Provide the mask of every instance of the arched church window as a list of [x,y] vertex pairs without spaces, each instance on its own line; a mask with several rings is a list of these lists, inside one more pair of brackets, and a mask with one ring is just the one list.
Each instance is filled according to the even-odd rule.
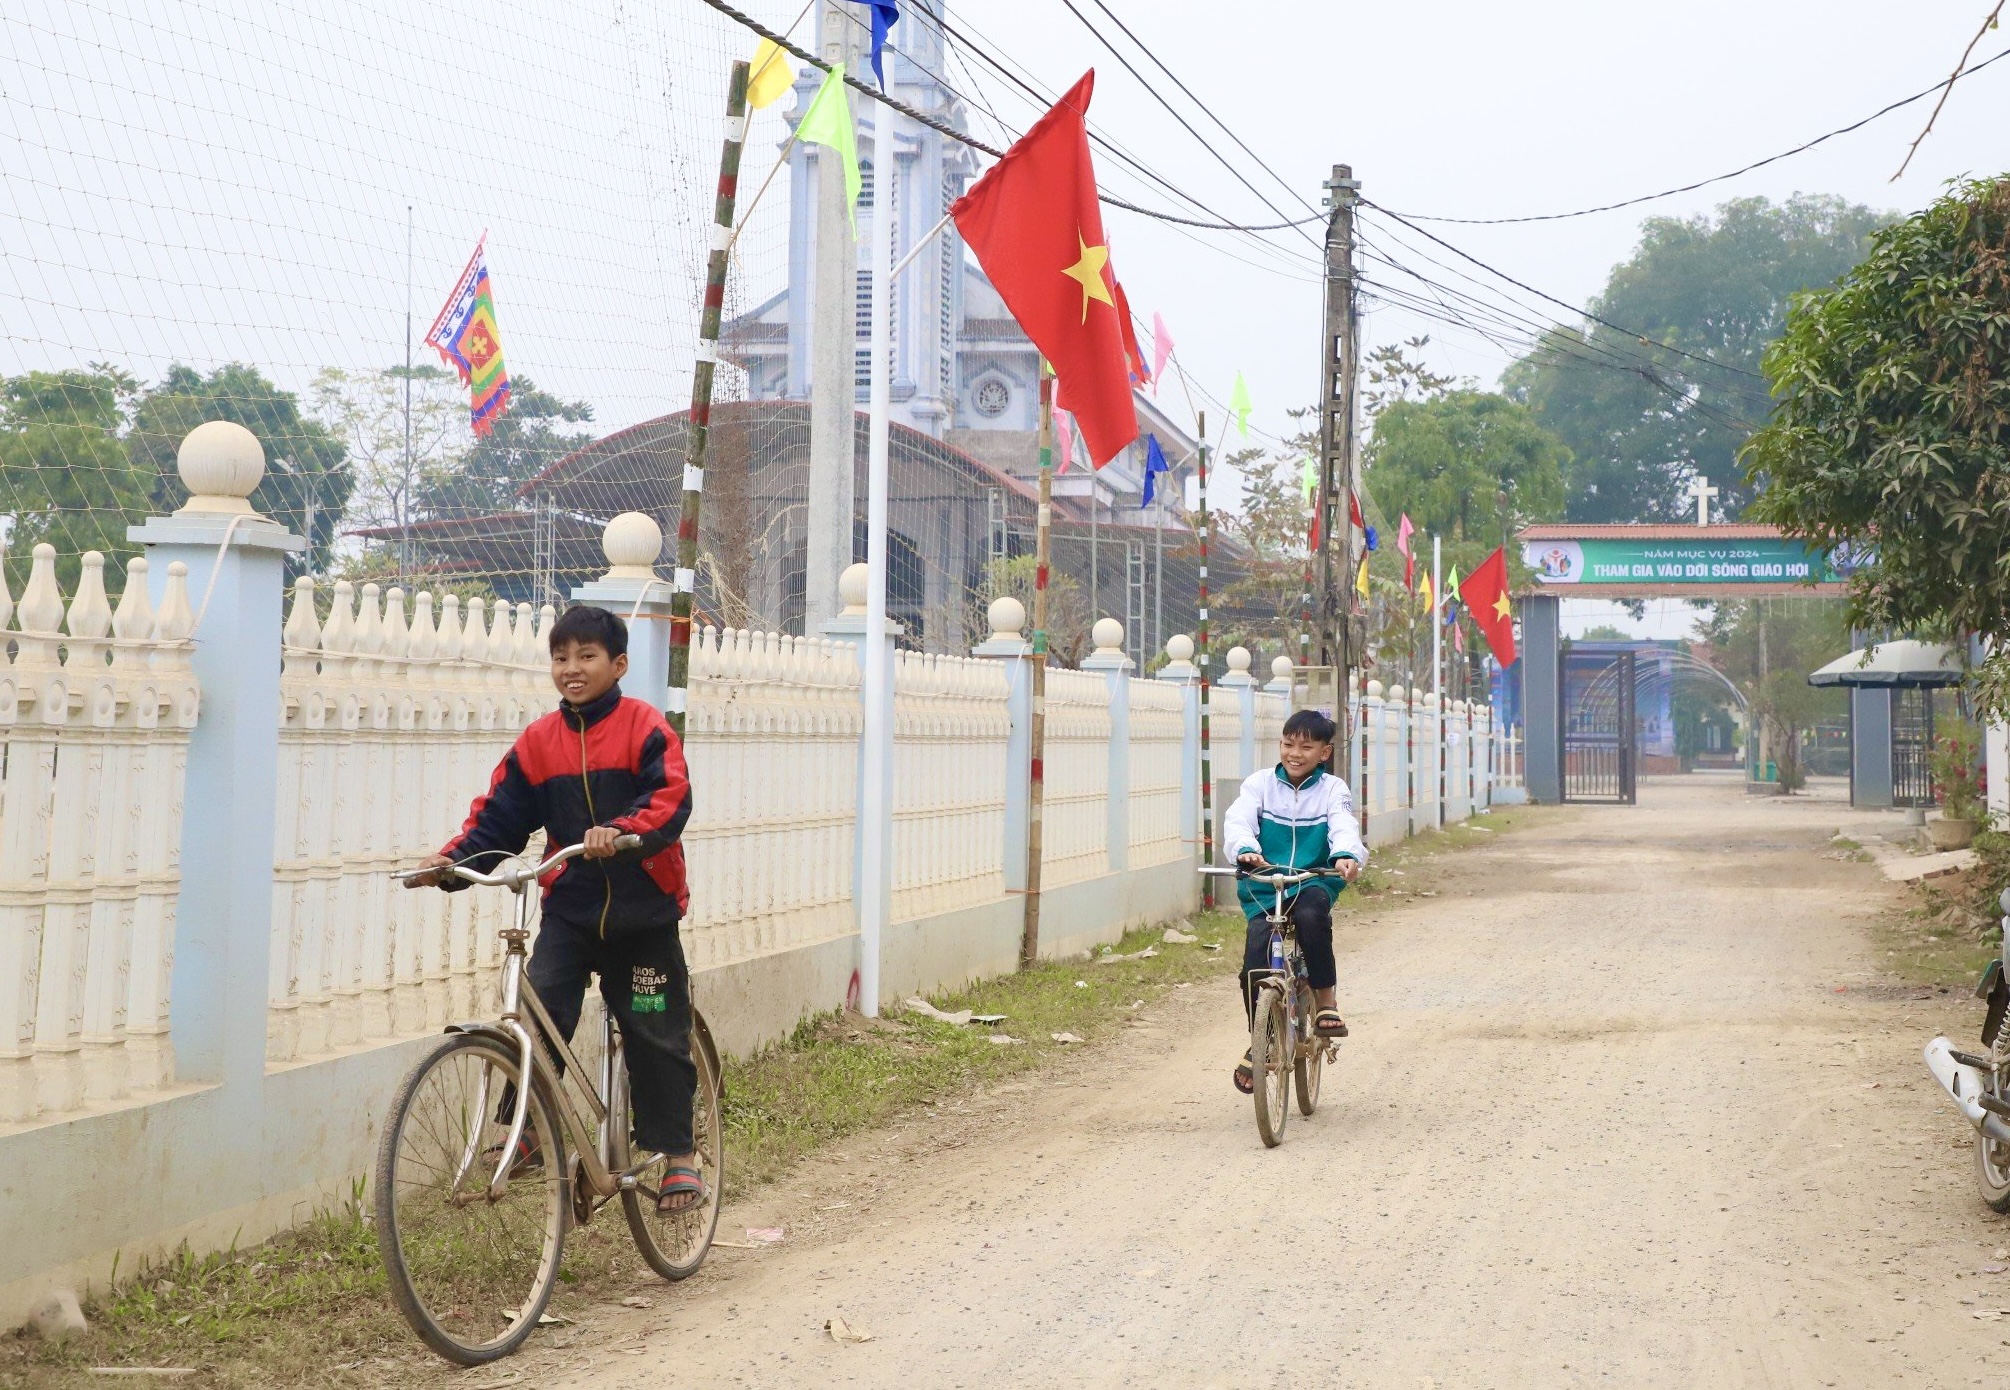
[[975,405],[980,414],[994,418],[1003,414],[1009,405],[1011,398],[1010,390],[1006,383],[994,377],[985,380],[978,387],[975,396]]

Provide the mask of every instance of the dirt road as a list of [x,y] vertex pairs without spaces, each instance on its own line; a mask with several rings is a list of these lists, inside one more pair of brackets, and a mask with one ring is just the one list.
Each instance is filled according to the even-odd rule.
[[[761,1253],[725,1249],[686,1286],[644,1288],[651,1310],[616,1309],[529,1352],[517,1368],[530,1384],[606,1387],[676,1384],[775,1386],[1840,1386],[2001,1384],[2010,1365],[2010,1274],[1982,1272],[2010,1231],[1975,1200],[1964,1128],[1924,1077],[1918,1049],[1957,1005],[1881,982],[1865,925],[1889,893],[1870,867],[1821,856],[1836,827],[1874,823],[1835,801],[1759,802],[1729,784],[1696,778],[1646,782],[1638,808],[1594,808],[1430,865],[1439,895],[1352,919],[1341,944],[1342,1001],[1354,1030],[1316,1118],[1294,1117],[1282,1148],[1265,1151],[1227,1073],[1243,1045],[1238,1008],[1226,988],[1195,987],[1060,1078],[845,1147],[748,1208],[729,1210],[724,1235],[779,1222],[790,1239]],[[820,1329],[834,1314],[872,1335],[870,1343],[838,1346]]]

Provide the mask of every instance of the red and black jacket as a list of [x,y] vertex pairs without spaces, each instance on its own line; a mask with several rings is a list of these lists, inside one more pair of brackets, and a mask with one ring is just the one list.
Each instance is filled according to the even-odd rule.
[[[542,826],[552,850],[579,842],[590,827],[607,826],[642,837],[640,849],[602,860],[573,859],[544,877],[543,915],[605,939],[674,926],[689,906],[681,835],[692,809],[690,782],[681,741],[656,707],[621,695],[618,685],[583,707],[566,703],[528,726],[496,769],[488,789],[474,801],[460,833],[439,852],[458,863],[481,857],[472,867],[491,869],[502,855],[522,852],[532,832]],[[449,889],[468,886],[459,880],[447,880]]]

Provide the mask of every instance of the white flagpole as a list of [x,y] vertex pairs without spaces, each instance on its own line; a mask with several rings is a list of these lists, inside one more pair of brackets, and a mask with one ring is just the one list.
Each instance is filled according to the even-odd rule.
[[1437,819],[1440,826],[1444,825],[1444,787],[1446,718],[1442,683],[1443,661],[1441,610],[1444,602],[1441,536],[1432,536],[1433,600],[1429,617],[1432,633],[1432,693],[1436,711],[1434,747],[1437,783]]
[[862,673],[863,725],[861,806],[867,810],[860,823],[860,1010],[870,1018],[878,1015],[882,937],[888,914],[887,889],[890,848],[888,843],[887,774],[891,750],[891,653],[886,640],[890,406],[890,318],[895,240],[893,180],[897,177],[895,113],[883,104],[875,114],[876,180],[869,253],[871,272],[867,556],[868,580]]

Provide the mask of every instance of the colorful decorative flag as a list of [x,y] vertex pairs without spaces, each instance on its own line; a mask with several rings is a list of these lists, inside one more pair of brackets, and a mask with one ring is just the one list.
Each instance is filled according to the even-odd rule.
[[1303,461],[1301,471],[1301,488],[1308,504],[1317,492],[1318,476],[1318,468],[1316,462],[1308,457]]
[[1149,383],[1152,379],[1152,372],[1146,365],[1136,338],[1134,317],[1124,290],[1120,282],[1113,282],[1115,302],[1121,328],[1130,381],[1134,386]]
[[800,143],[821,145],[834,151],[842,162],[849,210],[855,223],[855,208],[862,189],[862,177],[857,156],[854,126],[845,87],[843,63],[832,66],[797,126],[795,136]]
[[1404,581],[1406,589],[1415,592],[1415,558],[1409,543],[1415,529],[1405,512],[1400,517],[1396,549],[1404,558]]
[[1234,416],[1240,437],[1246,440],[1248,436],[1248,419],[1253,407],[1246,381],[1241,371],[1238,371],[1228,400],[1228,409]]
[[1451,571],[1447,580],[1444,598],[1445,621],[1448,625],[1456,622],[1459,605],[1458,587],[1460,583],[1455,565]]
[[1161,315],[1155,311],[1153,319],[1154,341],[1152,376],[1153,392],[1156,396],[1166,361],[1170,358],[1175,348],[1174,341]]
[[509,404],[511,390],[501,351],[489,273],[485,263],[485,232],[425,339],[455,369],[470,392],[471,427],[476,435],[486,435]]
[[1424,599],[1424,608],[1426,613],[1434,614],[1436,606],[1436,597],[1433,590],[1431,576],[1427,573],[1421,577],[1419,591]]
[[1052,412],[1055,436],[1055,464],[1057,473],[1066,473],[1072,462],[1074,451],[1074,422],[1072,414],[1056,405]]
[[1463,624],[1453,624],[1453,636],[1455,651],[1463,657],[1465,650],[1463,639]]
[[1139,434],[1124,336],[1084,122],[1095,82],[1093,70],[1077,82],[950,208],[958,230],[1006,305],[1041,354],[1052,363],[1094,465],[1099,467],[1132,443]]
[[1367,558],[1364,554],[1357,571],[1356,590],[1362,600],[1366,601],[1370,598],[1369,573],[1369,563]]
[[886,90],[882,63],[884,46],[891,26],[901,18],[896,0],[858,0],[871,8],[871,43],[870,62],[881,89]]
[[785,51],[770,39],[761,38],[751,63],[747,95],[748,105],[754,109],[763,109],[772,104],[793,85],[795,74],[787,59]]
[[1516,660],[1508,571],[1504,548],[1497,548],[1464,582],[1459,591],[1467,610],[1498,662],[1505,668]]
[[1152,506],[1156,493],[1156,479],[1161,475],[1170,473],[1169,465],[1155,434],[1148,434],[1141,507]]

